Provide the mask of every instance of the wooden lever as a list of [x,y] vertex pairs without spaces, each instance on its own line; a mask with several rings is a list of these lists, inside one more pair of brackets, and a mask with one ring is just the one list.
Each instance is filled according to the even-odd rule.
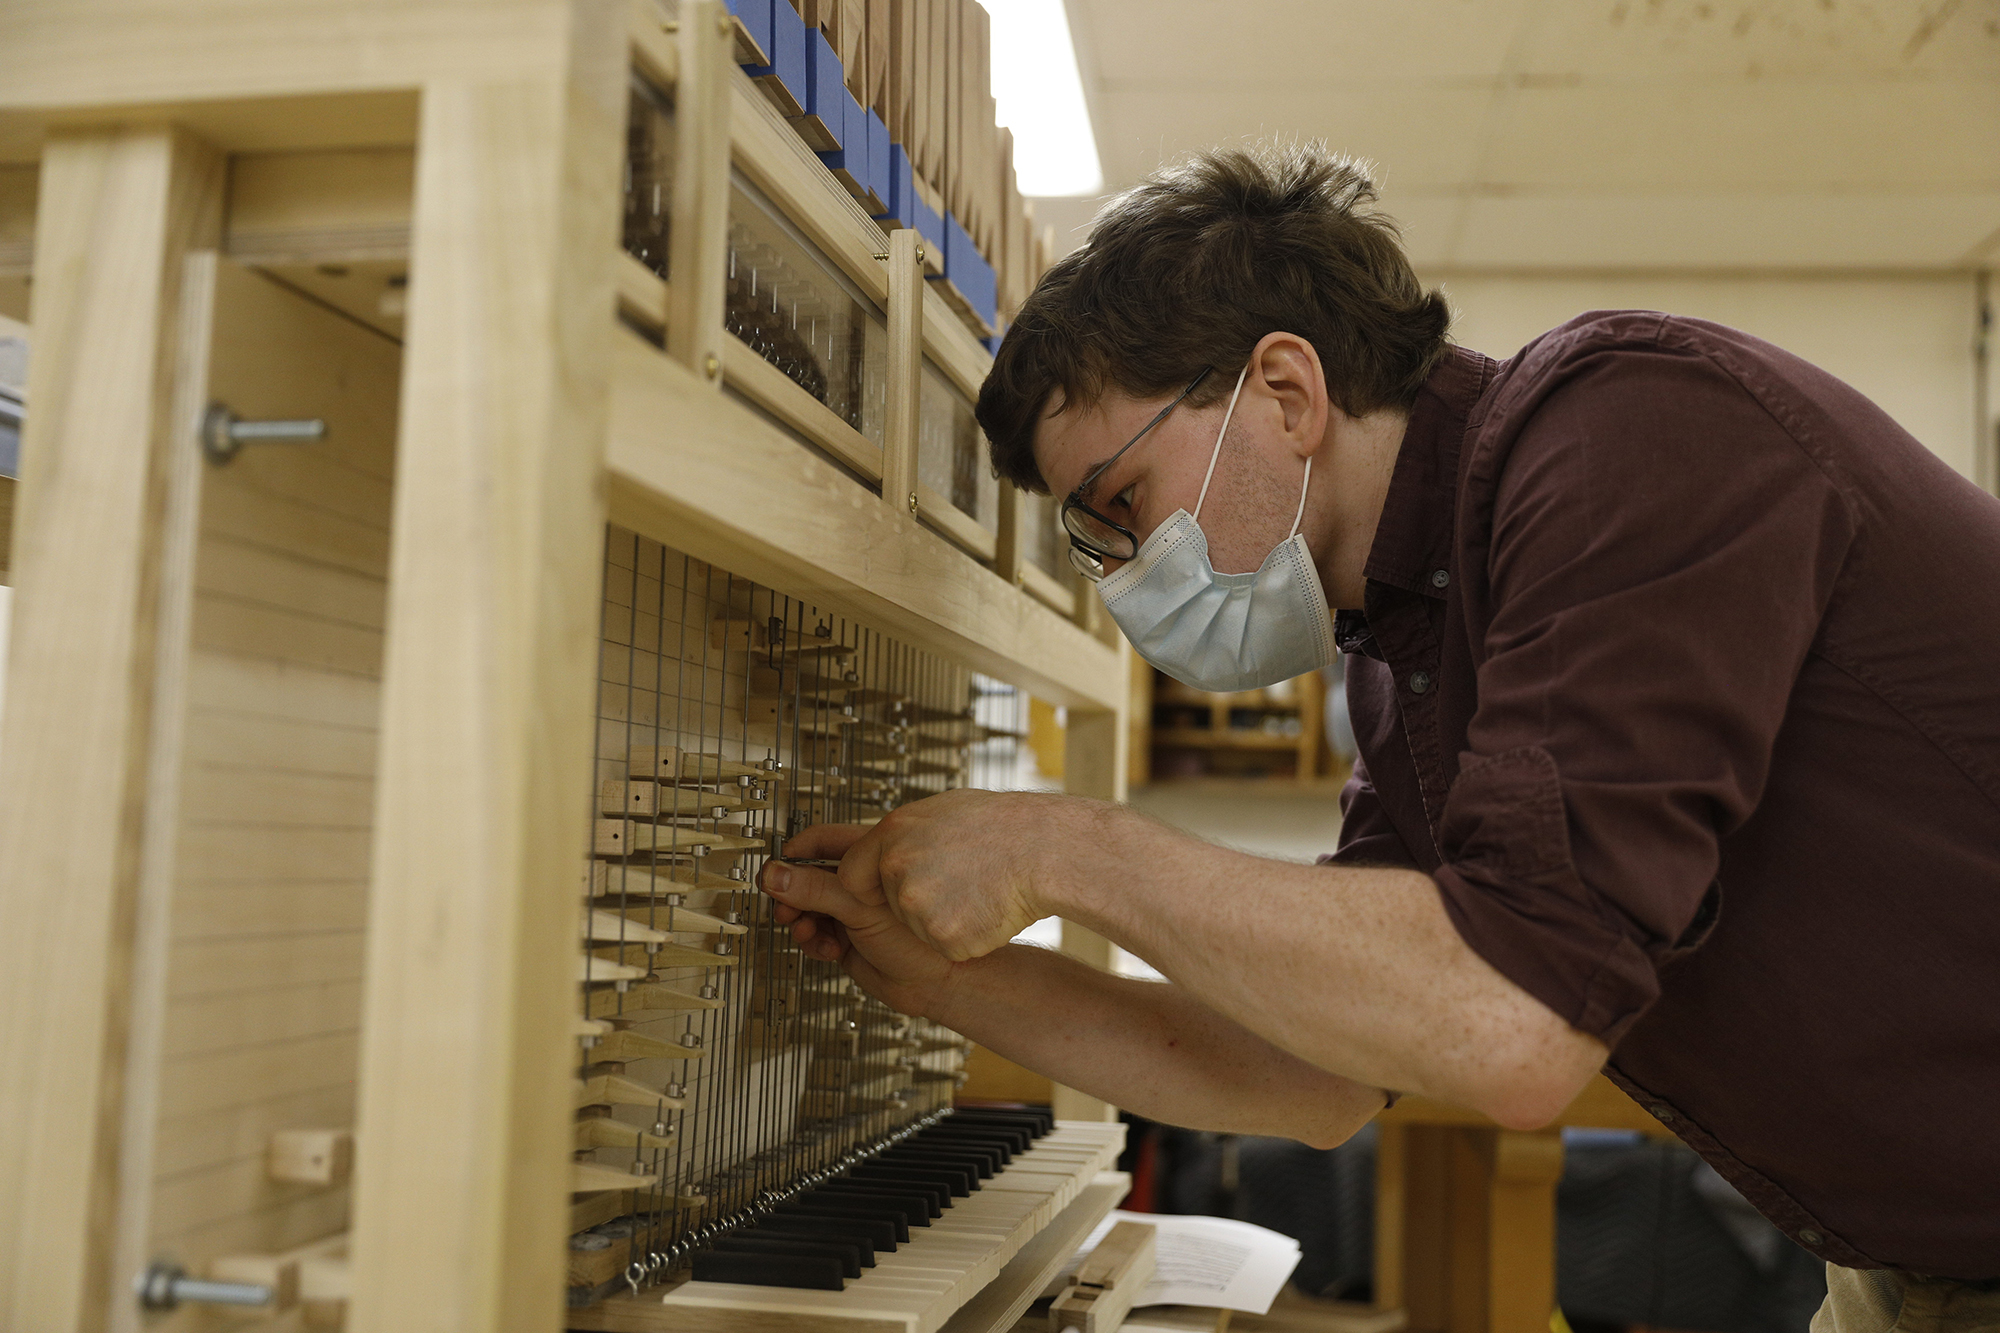
[[1052,1305],[1049,1316],[1050,1333],[1079,1330],[1083,1333],[1113,1333],[1126,1318],[1139,1295],[1156,1274],[1157,1229],[1150,1224],[1120,1221],[1081,1264],[1063,1294]]
[[351,1131],[344,1129],[289,1129],[272,1133],[267,1147],[266,1170],[271,1180],[289,1183],[331,1186],[345,1182],[351,1173],[354,1156],[354,1139]]

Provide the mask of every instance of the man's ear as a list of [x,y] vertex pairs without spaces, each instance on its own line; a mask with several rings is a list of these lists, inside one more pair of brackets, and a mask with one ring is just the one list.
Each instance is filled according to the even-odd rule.
[[1252,374],[1280,409],[1285,436],[1300,457],[1310,456],[1320,448],[1328,422],[1329,401],[1320,360],[1310,341],[1294,334],[1276,331],[1261,339],[1252,353]]

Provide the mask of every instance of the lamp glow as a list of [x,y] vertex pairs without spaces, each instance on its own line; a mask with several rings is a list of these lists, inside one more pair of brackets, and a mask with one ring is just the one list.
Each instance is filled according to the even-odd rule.
[[1020,192],[1032,196],[1079,196],[1097,194],[1103,187],[1102,170],[1063,0],[979,0],[991,16],[991,72],[998,122],[1014,135],[1014,164]]

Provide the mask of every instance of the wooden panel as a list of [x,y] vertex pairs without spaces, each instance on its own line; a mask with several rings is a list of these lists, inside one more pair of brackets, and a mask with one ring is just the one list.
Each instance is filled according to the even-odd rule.
[[[396,344],[246,269],[226,262],[218,268],[208,392],[246,417],[315,416],[328,421],[328,439],[312,446],[252,446],[226,467],[205,469],[180,790],[146,1254],[170,1253],[192,1267],[229,1253],[279,1251],[342,1229],[347,1220],[346,1190],[322,1192],[270,1182],[263,1163],[270,1132],[301,1125],[353,1123],[365,913],[399,358]],[[195,1326],[199,1313],[184,1310],[161,1327]],[[327,545],[329,529],[358,539]]]
[[232,158],[224,246],[229,256],[245,263],[276,264],[407,258],[414,159],[412,149],[394,148],[243,154]]
[[134,1168],[125,1110],[147,1090],[126,1068],[135,1006],[145,1014],[152,959],[134,954],[136,923],[157,896],[164,809],[171,807],[169,701],[178,689],[192,523],[186,360],[199,356],[207,284],[187,281],[190,252],[213,248],[220,236],[222,161],[211,149],[168,127],[62,132],[47,142],[37,222],[37,322],[17,535],[9,697],[0,749],[0,882],[10,886],[9,928],[0,939],[0,1171],[0,1326],[54,1330],[103,1325],[130,1280],[118,1261],[118,1203]]
[[1102,708],[1120,706],[1125,687],[1115,652],[1052,614],[827,464],[803,453],[792,440],[736,405],[707,394],[693,377],[634,335],[621,333],[614,344],[609,457],[613,519],[639,532],[670,537],[679,548],[761,582],[827,603],[905,641],[1015,682],[1054,702]]
[[586,846],[601,561],[603,448],[617,222],[628,63],[623,6],[582,0],[548,9],[537,61],[518,77],[432,79],[423,92],[393,553],[380,782],[374,843],[349,1329],[361,1333],[409,1329],[557,1328],[560,1318],[569,1181],[572,956],[545,943],[575,937],[578,900],[551,887],[573,881]]

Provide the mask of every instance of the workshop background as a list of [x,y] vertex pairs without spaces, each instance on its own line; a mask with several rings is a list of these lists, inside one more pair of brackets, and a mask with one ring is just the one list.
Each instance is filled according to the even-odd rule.
[[[1368,160],[1422,278],[1447,292],[1456,342],[1502,359],[1545,330],[1591,308],[1648,308],[1714,320],[1774,341],[1853,383],[1962,474],[1993,490],[2000,451],[1990,350],[1992,273],[2000,252],[2000,0],[1859,3],[1850,0],[1071,0],[1066,7],[1098,162],[1068,165],[1094,189],[1033,201],[1064,252],[1082,242],[1099,202],[1191,149],[1274,136],[1314,139]],[[1824,1292],[1821,1270],[1687,1149],[1622,1130],[1568,1130],[1558,1206],[1560,1307],[1578,1333],[1624,1328],[1803,1333]],[[1336,670],[1269,691],[1208,697],[1145,670],[1136,679],[1133,803],[1192,832],[1260,854],[1309,861],[1338,839],[1337,791],[1353,754]],[[1294,1284],[1310,1296],[1369,1299],[1373,1135],[1336,1150],[1148,1127],[1131,1158],[1159,1211],[1233,1214],[1298,1236],[1307,1250]]]

